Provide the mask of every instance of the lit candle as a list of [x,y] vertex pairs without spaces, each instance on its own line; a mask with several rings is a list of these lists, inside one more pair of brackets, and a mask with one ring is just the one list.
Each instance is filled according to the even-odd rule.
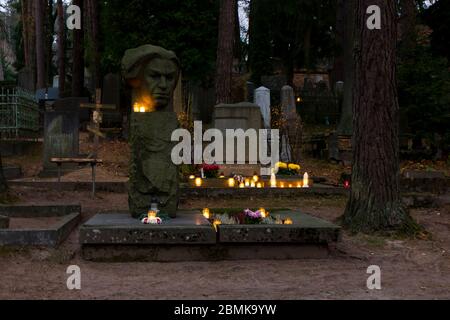
[[309,188],[309,176],[307,172],[304,174],[303,181],[303,188]]
[[138,104],[137,103],[133,105],[135,106],[133,108],[135,113],[138,113],[140,109]]
[[244,183],[240,183],[239,186],[239,188],[245,188],[245,184]]
[[292,225],[293,224],[293,220],[291,218],[287,218],[284,222],[285,225]]
[[252,187],[250,188],[255,188],[256,186],[256,185],[255,181],[252,181],[250,186]]
[[204,210],[203,208],[203,215],[206,219],[210,219],[211,217],[210,210],[209,208],[205,208]]
[[257,188],[262,188],[262,184],[261,183],[257,183]]
[[285,185],[282,181],[280,184],[280,188],[285,188]]
[[270,182],[271,188],[275,188],[277,187],[277,183],[276,176],[274,172],[272,172]]
[[195,180],[195,184],[197,187],[201,187],[203,182],[201,178],[196,178]]
[[268,217],[268,213],[267,212],[264,208],[260,208],[259,210],[261,214],[262,219],[263,218],[267,218]]
[[291,184],[290,183],[288,187],[290,188],[293,188],[293,185]]
[[141,106],[139,110],[141,114],[142,113],[145,113],[146,112],[146,108],[143,106]]
[[253,180],[256,184],[259,180],[259,176],[258,175],[254,175],[253,178]]
[[194,175],[190,175],[189,178],[190,180],[194,180],[195,178],[195,176]]
[[245,187],[250,187],[250,179],[245,179]]
[[302,185],[300,181],[297,185],[297,188],[302,188]]
[[222,222],[220,220],[216,219],[215,221],[214,219],[213,226],[215,229],[217,233],[218,226],[222,224]]
[[228,185],[230,188],[234,188],[236,184],[236,182],[234,178],[230,178],[228,181]]
[[157,217],[157,212],[153,210],[149,210],[148,213],[148,217],[149,219],[153,219]]

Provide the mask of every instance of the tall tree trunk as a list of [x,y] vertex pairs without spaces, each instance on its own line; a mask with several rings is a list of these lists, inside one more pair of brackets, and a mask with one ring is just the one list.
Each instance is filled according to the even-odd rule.
[[46,82],[52,86],[53,82],[53,75],[52,71],[53,61],[53,53],[54,31],[55,22],[53,12],[53,0],[45,0],[46,5],[45,8],[45,37],[46,45],[45,52],[46,62],[45,60],[46,66]]
[[65,88],[66,71],[65,58],[65,19],[63,1],[61,0],[57,0],[58,20],[58,40],[57,44],[58,48],[58,63],[59,85],[59,96],[62,97],[64,96]]
[[36,0],[35,12],[36,22],[36,61],[37,79],[36,88],[41,89],[46,87],[45,57],[45,43],[44,20],[44,7],[45,9],[44,0]]
[[83,92],[84,82],[84,14],[83,16],[84,8],[84,0],[74,0],[72,4],[80,6],[81,12],[82,25],[80,30],[75,29],[73,32],[74,34],[73,52],[72,81],[72,96],[82,96]]
[[95,88],[101,88],[102,83],[101,68],[101,58],[99,48],[99,21],[98,0],[87,0],[89,5],[89,12],[91,28],[92,36],[92,41],[94,69],[94,82]]
[[232,81],[234,40],[236,20],[237,0],[221,0],[218,43],[217,56],[216,83],[216,103],[230,103],[232,99]]
[[[369,232],[395,230],[401,229],[411,231],[416,226],[402,204],[399,187],[399,109],[396,84],[397,12],[395,1],[375,0],[355,0],[355,52],[353,104],[354,125],[353,144],[354,149],[352,177],[352,188],[350,198],[344,216],[344,224],[353,231]],[[380,30],[370,30],[366,27],[367,9],[370,5],[378,5],[381,9],[382,25]]]
[[337,0],[336,7],[336,23],[335,28],[336,38],[336,42],[339,50],[334,60],[334,63],[332,75],[332,86],[339,81],[344,81],[344,69],[345,64],[344,59],[344,51],[345,45],[344,41],[345,25],[345,0]]
[[354,29],[355,21],[354,14],[355,0],[345,0],[344,5],[344,26],[343,41],[344,45],[343,49],[344,69],[344,88],[342,108],[340,121],[338,125],[337,132],[338,135],[352,135],[353,131],[353,120],[352,111],[353,105],[354,67],[353,59],[354,49]]
[[417,20],[418,8],[416,4],[416,0],[400,0],[401,10],[401,21],[400,25],[401,37],[401,43],[402,41],[401,49],[406,53],[411,53],[411,51],[414,47],[416,42],[416,24]]
[[24,51],[25,69],[28,70],[31,79],[28,83],[32,84],[33,88],[27,88],[33,91],[36,83],[36,44],[35,21],[35,0],[22,0],[21,4],[22,10],[21,18],[22,18],[23,31]]

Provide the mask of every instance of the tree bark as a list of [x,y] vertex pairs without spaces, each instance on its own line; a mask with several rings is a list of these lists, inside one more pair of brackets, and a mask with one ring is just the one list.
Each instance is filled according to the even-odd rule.
[[413,49],[415,45],[416,41],[416,24],[417,20],[418,8],[416,4],[416,0],[400,0],[401,10],[401,24],[400,22],[401,42],[402,42],[401,49],[405,52],[410,53],[411,49]]
[[78,97],[82,96],[83,92],[84,84],[84,25],[84,14],[83,16],[84,8],[84,0],[74,0],[72,4],[79,6],[81,10],[82,26],[80,30],[75,29],[73,32],[74,36],[73,46],[73,50],[72,83],[72,96]]
[[344,41],[345,23],[345,0],[337,0],[336,7],[336,26],[335,24],[336,41],[339,51],[335,57],[332,75],[332,88],[336,82],[340,81],[344,81],[344,51],[345,45]]
[[99,48],[99,21],[98,0],[88,0],[91,25],[92,37],[92,41],[94,60],[94,84],[96,89],[101,87],[102,83],[101,66],[101,60]]
[[232,97],[232,82],[233,60],[234,54],[233,54],[236,19],[237,1],[235,0],[221,0],[218,43],[217,56],[216,81],[216,103],[231,103]]
[[344,0],[344,17],[343,46],[344,89],[341,117],[337,130],[337,134],[340,136],[348,136],[353,134],[353,117],[352,115],[353,97],[354,73],[353,66],[354,32],[354,27],[355,21],[353,9],[355,6],[355,0]]
[[65,88],[66,69],[65,60],[65,18],[63,2],[62,0],[57,0],[58,19],[58,38],[57,42],[58,50],[58,63],[59,85],[59,96],[62,97],[64,96]]
[[44,0],[36,0],[35,13],[36,21],[36,66],[37,76],[36,74],[37,79],[36,88],[41,89],[46,87],[45,57],[45,43],[44,20]]
[[[417,231],[416,226],[404,207],[401,200],[399,186],[399,109],[396,84],[397,12],[395,1],[375,0],[355,0],[355,51],[353,105],[354,132],[352,141],[354,149],[353,155],[352,188],[350,198],[344,216],[344,225],[353,231],[371,232],[392,230]],[[370,5],[378,5],[381,9],[382,25],[380,30],[369,30],[366,25],[367,16],[366,11]]]

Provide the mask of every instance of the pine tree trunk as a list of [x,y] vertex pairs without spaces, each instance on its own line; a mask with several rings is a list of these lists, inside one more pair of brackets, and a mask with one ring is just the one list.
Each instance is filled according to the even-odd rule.
[[344,81],[344,50],[345,46],[344,42],[345,22],[345,0],[337,0],[336,7],[336,26],[335,24],[336,41],[339,51],[334,60],[334,63],[332,75],[332,87],[334,87],[334,84],[339,81]]
[[36,21],[36,67],[37,73],[36,75],[37,79],[36,88],[41,89],[46,87],[45,57],[45,43],[44,20],[44,0],[36,0],[35,13]]
[[[397,14],[395,1],[375,0],[356,0],[355,13],[355,54],[353,104],[354,125],[353,144],[354,148],[351,195],[344,216],[344,225],[353,231],[370,232],[396,230],[413,231],[416,226],[402,204],[399,188],[399,109],[396,84],[396,54],[397,32]],[[369,5],[378,5],[381,9],[382,23],[381,30],[370,30],[366,27],[367,9]]]
[[76,29],[73,31],[74,35],[73,52],[72,81],[72,96],[78,97],[82,96],[83,92],[84,82],[84,24],[84,18],[83,14],[84,10],[84,0],[74,0],[72,4],[77,5],[81,8],[81,12],[82,26],[80,31]]
[[94,60],[94,82],[95,88],[101,88],[102,83],[101,70],[101,61],[99,47],[99,18],[98,5],[97,0],[88,0],[92,34],[92,41]]
[[337,135],[352,135],[353,129],[353,115],[352,117],[353,99],[354,71],[353,69],[354,65],[353,60],[354,38],[353,39],[355,22],[353,10],[355,6],[355,0],[345,0],[344,5],[344,23],[343,44],[344,82],[344,88],[341,118],[337,130]]
[[237,1],[235,0],[221,0],[219,24],[219,31],[217,55],[216,84],[216,103],[232,103],[232,80],[234,40],[236,19]]
[[62,97],[64,96],[65,88],[66,69],[65,62],[65,19],[63,1],[61,0],[57,0],[58,19],[58,40],[57,44],[58,48],[58,63],[59,85],[59,96]]
[[416,4],[416,0],[400,0],[401,8],[401,20],[400,27],[401,33],[402,49],[406,53],[410,52],[414,48],[416,41],[416,31],[415,31],[417,19],[418,10]]
[[29,73],[31,78],[30,83],[34,88],[28,88],[33,91],[36,84],[36,53],[35,13],[35,1],[31,0],[22,0],[21,4],[22,10],[21,16],[23,28],[24,54],[24,58],[25,68]]

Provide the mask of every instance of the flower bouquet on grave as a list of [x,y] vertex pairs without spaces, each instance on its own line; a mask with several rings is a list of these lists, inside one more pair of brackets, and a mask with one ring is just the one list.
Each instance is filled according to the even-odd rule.
[[278,175],[292,176],[299,175],[301,168],[301,166],[297,164],[290,164],[282,162],[278,162],[276,165],[276,168],[278,168]]
[[202,168],[205,176],[205,178],[218,178],[219,174],[219,169],[221,168],[217,165],[212,165],[204,164],[200,167]]

